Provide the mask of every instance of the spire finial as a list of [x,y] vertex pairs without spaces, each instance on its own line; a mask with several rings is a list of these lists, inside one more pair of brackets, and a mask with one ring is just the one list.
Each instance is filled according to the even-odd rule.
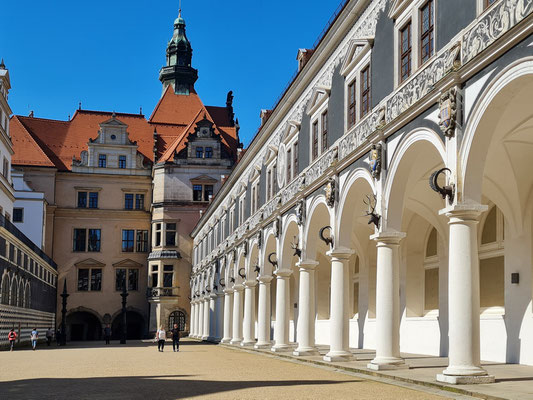
[[5,69],[3,70],[7,69],[5,67],[4,59],[2,58],[0,62],[0,69]]
[[181,17],[181,0],[179,0],[179,13],[178,17]]

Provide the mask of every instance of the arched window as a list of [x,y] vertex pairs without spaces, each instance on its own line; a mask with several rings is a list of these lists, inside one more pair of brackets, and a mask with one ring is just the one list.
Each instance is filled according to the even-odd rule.
[[438,234],[435,228],[433,227],[430,232],[427,239],[426,244],[424,262],[424,311],[435,310],[439,308],[439,269],[438,246]]
[[17,306],[22,308],[23,306],[24,308],[24,284],[22,280],[20,280],[18,291],[18,299]]
[[483,222],[479,252],[480,266],[480,304],[481,308],[500,307],[505,307],[504,296],[504,216],[500,209],[493,205],[489,210]]
[[186,323],[186,317],[184,312],[180,311],[174,311],[170,314],[169,319],[169,330],[173,329],[173,325],[177,323],[179,331],[185,331]]
[[24,297],[24,307],[26,308],[30,308],[31,302],[31,289],[29,281],[28,283],[27,281],[26,285]]
[[12,281],[10,289],[10,305],[15,306],[17,305],[18,297],[17,295],[18,289],[17,279],[15,277]]
[[1,296],[1,304],[9,305],[9,300],[10,280],[8,274],[4,274],[1,284],[0,288]]

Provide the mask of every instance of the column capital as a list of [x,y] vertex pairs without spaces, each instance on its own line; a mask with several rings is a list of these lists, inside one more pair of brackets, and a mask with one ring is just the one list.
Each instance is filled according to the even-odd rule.
[[453,205],[440,210],[438,215],[445,215],[451,219],[456,218],[460,220],[464,220],[477,221],[480,215],[488,210],[488,206],[471,201],[472,202],[465,202]]
[[225,289],[223,290],[224,294],[231,294],[235,291],[233,289],[229,288],[227,289]]
[[248,280],[244,282],[244,286],[247,287],[255,287],[257,285],[257,281],[255,280]]
[[263,284],[270,283],[272,281],[273,277],[270,275],[262,275],[257,278],[260,284],[263,283]]
[[289,278],[293,271],[292,270],[284,269],[279,269],[281,270],[277,270],[273,273],[279,278]]
[[351,249],[344,247],[335,247],[326,253],[326,255],[331,256],[329,257],[340,259],[349,259],[356,252],[352,249]]
[[218,296],[218,294],[214,293],[209,295],[209,299],[216,299]]
[[302,260],[296,263],[296,264],[300,269],[301,270],[314,270],[319,264],[317,261],[313,260]]
[[234,291],[243,291],[244,289],[244,285],[241,283],[236,283],[234,286]]
[[384,245],[397,245],[402,239],[406,237],[406,233],[393,230],[388,230],[383,232],[379,232],[375,234],[370,236],[370,239],[375,241]]

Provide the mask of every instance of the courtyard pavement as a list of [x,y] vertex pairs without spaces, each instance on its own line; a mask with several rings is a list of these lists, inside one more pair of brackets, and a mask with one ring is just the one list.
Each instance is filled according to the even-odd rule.
[[355,399],[422,399],[427,400],[451,398],[463,400],[467,397],[444,392],[434,388],[423,388],[401,382],[400,386],[379,382],[357,374],[336,371],[330,368],[316,366],[260,354],[241,351],[185,339],[179,353],[174,353],[169,342],[162,353],[157,351],[157,347],[154,343],[131,342],[126,345],[113,344],[109,346],[98,343],[70,343],[66,348],[39,346],[37,350],[21,349],[12,352],[0,351],[0,399],[10,400],[53,399],[186,399],[191,398],[214,399]]

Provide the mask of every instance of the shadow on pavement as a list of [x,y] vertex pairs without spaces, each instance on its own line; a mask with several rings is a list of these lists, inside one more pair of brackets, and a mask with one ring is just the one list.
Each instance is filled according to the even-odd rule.
[[[44,399],[146,399],[159,399],[163,400],[180,399],[213,394],[242,389],[268,387],[281,387],[315,385],[327,385],[345,383],[345,381],[315,380],[259,381],[217,381],[182,379],[185,375],[172,375],[168,376],[142,376],[120,377],[72,378],[49,378],[22,380],[7,382],[0,382],[0,399],[21,400]],[[312,388],[308,388],[309,392],[302,397],[312,396]],[[351,382],[361,382],[359,379]]]

